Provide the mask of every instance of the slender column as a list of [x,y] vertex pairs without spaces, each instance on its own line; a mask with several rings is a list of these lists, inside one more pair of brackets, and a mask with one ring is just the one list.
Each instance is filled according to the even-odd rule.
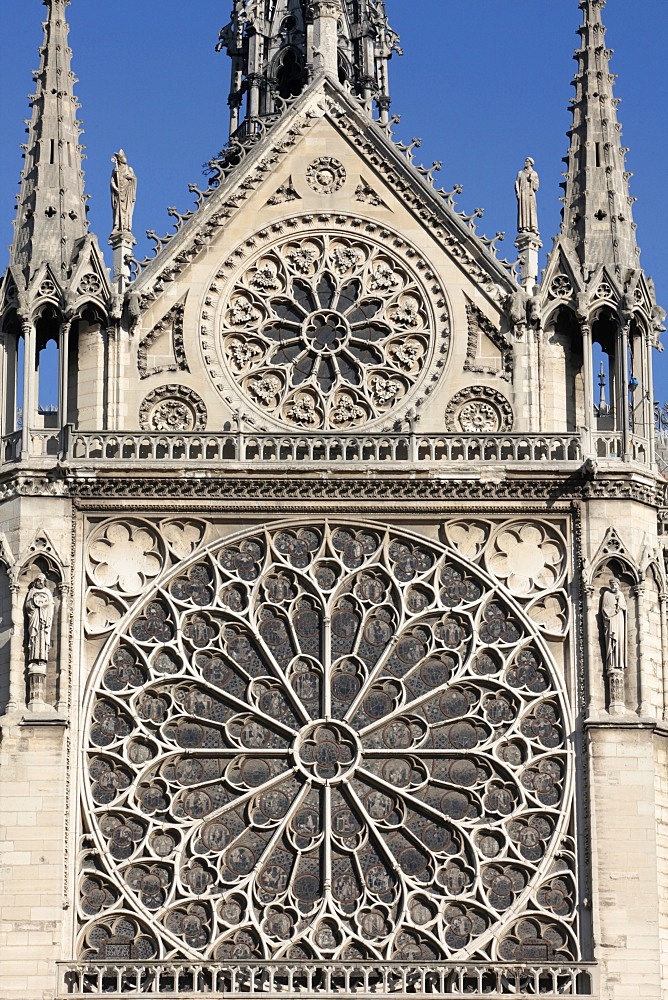
[[13,333],[5,333],[4,338],[2,381],[2,408],[3,432],[5,436],[14,433],[17,429],[17,385],[18,363],[18,337]]
[[646,653],[646,628],[648,617],[648,613],[646,605],[646,585],[642,583],[634,588],[636,602],[637,653],[638,657],[637,675],[639,710],[641,717],[651,715],[651,705],[648,700],[649,683],[645,673],[648,668]]
[[248,77],[249,88],[248,117],[251,121],[255,120],[259,115],[259,89],[262,78],[259,74],[255,73]]
[[625,460],[629,460],[630,454],[629,396],[628,371],[628,359],[629,329],[628,325],[624,325],[622,332],[620,356],[618,366],[619,376],[620,397],[618,408],[621,414],[622,456]]
[[544,333],[542,329],[529,329],[528,336],[529,343],[535,344],[535,349],[537,356],[537,364],[535,370],[538,375],[538,391],[534,395],[532,406],[536,413],[532,429],[536,428],[540,432],[549,432],[555,429],[545,426],[545,356]]
[[593,381],[592,348],[592,337],[591,326],[588,319],[584,318],[580,320],[583,344],[583,354],[585,429],[587,439],[584,443],[586,453],[590,455],[595,453],[594,429],[594,404]]
[[342,13],[341,9],[340,0],[314,0],[312,5],[313,11],[313,64],[315,73],[325,72],[338,78],[338,20]]
[[647,333],[643,335],[644,350],[646,361],[647,380],[643,388],[644,399],[643,403],[646,415],[646,434],[648,442],[648,462],[653,466],[656,460],[656,437],[654,427],[653,371],[653,348],[650,335]]
[[589,667],[586,677],[587,689],[587,717],[591,719],[596,717],[601,709],[605,708],[605,685],[602,672],[596,668],[597,658],[594,654],[599,642],[598,625],[596,619],[596,608],[594,602],[595,591],[593,586],[588,585],[583,588],[585,633],[584,638],[585,649],[590,650],[590,655],[587,659]]
[[229,102],[230,110],[230,136],[234,135],[239,127],[241,103],[241,97],[239,93],[235,91],[230,96]]
[[663,719],[668,721],[668,619],[667,614],[668,594],[659,594],[660,610],[661,634],[662,662],[663,707]]
[[[7,334],[3,332],[0,336],[0,444],[8,432],[7,422],[8,418],[8,353],[6,344]],[[0,455],[0,463],[3,459],[5,455]]]
[[103,406],[103,430],[119,429],[117,408],[118,392],[118,381],[120,366],[118,362],[119,348],[119,337],[120,331],[113,326],[109,326],[106,331],[106,343],[105,347],[106,361],[106,371],[105,376],[106,396]]
[[56,710],[59,715],[66,716],[68,708],[68,701],[67,697],[69,674],[69,602],[70,588],[68,583],[62,583],[59,587],[60,599],[60,612],[59,635],[58,656],[56,666]]
[[24,357],[22,419],[22,457],[27,457],[30,452],[31,441],[30,431],[34,418],[34,410],[36,406],[35,393],[36,330],[33,322],[25,318],[22,323],[24,342]]
[[9,700],[7,704],[7,713],[17,711],[20,706],[25,706],[25,694],[23,683],[25,662],[22,641],[23,634],[22,621],[22,609],[19,602],[20,590],[18,581],[10,578],[9,585],[11,596],[11,616],[12,628],[10,642],[10,669]]
[[67,424],[68,416],[69,372],[69,338],[72,324],[70,320],[64,320],[60,329],[60,362],[59,411],[59,424],[62,429]]

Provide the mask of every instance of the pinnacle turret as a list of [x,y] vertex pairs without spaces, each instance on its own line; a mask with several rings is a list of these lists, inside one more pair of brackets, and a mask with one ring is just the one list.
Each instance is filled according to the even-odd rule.
[[398,35],[390,28],[383,0],[276,0],[271,4],[250,4],[245,0],[234,0],[231,23],[221,30],[218,49],[226,49],[232,61],[232,83],[229,101],[231,112],[231,133],[235,135],[241,123],[252,129],[254,120],[277,112],[284,101],[300,94],[312,78],[322,71],[339,78],[340,83],[364,101],[370,112],[374,102],[382,119],[387,121],[390,102],[388,72],[388,62],[394,52],[400,52]]
[[633,200],[629,193],[629,175],[624,167],[626,150],[622,145],[622,132],[617,116],[618,101],[613,94],[614,75],[610,71],[611,50],[606,48],[606,33],[601,16],[607,0],[579,0],[584,22],[579,29],[581,44],[574,56],[579,65],[573,84],[577,92],[572,102],[573,125],[569,133],[571,143],[567,159],[562,234],[571,241],[585,271],[594,271],[600,264],[632,271],[639,267],[639,253],[632,213]]
[[22,272],[27,285],[39,266],[46,261],[64,286],[78,246],[88,232],[82,164],[82,148],[79,144],[80,131],[77,113],[79,106],[74,95],[75,77],[71,70],[71,51],[68,46],[68,27],[65,12],[70,0],[43,0],[48,12],[44,26],[44,43],[42,47],[40,69],[34,74],[36,89],[30,100],[33,111],[28,130],[29,140],[25,147],[25,156],[11,256],[15,274]]

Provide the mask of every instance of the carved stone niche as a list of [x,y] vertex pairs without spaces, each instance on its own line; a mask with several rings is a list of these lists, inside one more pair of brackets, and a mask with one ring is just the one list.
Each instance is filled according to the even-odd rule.
[[65,700],[62,688],[61,646],[62,581],[59,572],[47,559],[37,558],[24,568],[19,577],[19,599],[22,611],[25,700],[26,707],[37,715],[55,715],[57,707]]
[[636,580],[627,565],[620,560],[612,559],[600,567],[594,577],[593,609],[596,615],[597,639],[593,637],[594,662],[599,670],[593,670],[589,680],[595,696],[595,688],[599,686],[599,696],[596,700],[612,715],[621,715],[639,710],[639,681],[637,652],[638,624],[636,604]]

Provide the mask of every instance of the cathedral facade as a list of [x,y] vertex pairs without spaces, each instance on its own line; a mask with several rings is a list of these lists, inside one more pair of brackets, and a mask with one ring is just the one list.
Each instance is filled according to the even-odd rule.
[[[122,150],[114,157],[111,272],[88,225],[66,14],[69,0],[45,0],[46,19],[10,260],[0,287],[0,891],[0,998],[46,1000],[88,996],[374,996],[668,998],[668,588],[664,558],[665,484],[656,467],[652,364],[665,316],[640,262],[603,20],[604,0],[572,0],[579,43],[561,229],[539,277],[538,179],[531,158],[517,176],[519,261],[505,262],[415,153],[394,137],[388,67],[400,44],[382,0],[238,0],[218,42],[231,60],[230,137],[188,210],[143,262],[134,257],[135,174]],[[49,359],[57,359],[57,403],[40,405]]]

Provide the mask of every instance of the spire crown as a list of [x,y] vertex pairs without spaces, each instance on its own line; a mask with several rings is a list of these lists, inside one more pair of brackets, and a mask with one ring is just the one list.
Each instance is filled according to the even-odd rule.
[[82,163],[84,149],[79,142],[81,132],[77,114],[80,107],[74,94],[74,86],[77,80],[71,68],[71,50],[68,44],[69,27],[65,15],[71,0],[43,0],[48,12],[43,24],[44,42],[40,49],[40,67],[33,74],[37,87],[29,99],[33,113],[28,126],[29,140],[26,144],[14,236],[10,259],[16,270],[23,272],[27,285],[38,266],[47,261],[64,285],[78,246],[88,232]]
[[245,128],[252,128],[253,121],[276,112],[284,100],[297,96],[316,75],[325,72],[335,77],[366,103],[370,113],[375,102],[384,121],[389,120],[390,97],[387,65],[393,53],[400,52],[398,35],[390,28],[383,0],[275,0],[266,4],[253,0],[234,0],[231,22],[220,31],[218,50],[226,49],[232,61],[232,83],[229,101],[231,112],[231,134],[235,134],[243,122]]
[[584,270],[591,272],[602,265],[633,271],[639,267],[639,251],[637,247],[625,161],[626,150],[621,144],[622,130],[617,118],[618,99],[614,97],[613,86],[617,76],[610,72],[609,60],[614,52],[605,45],[606,30],[601,16],[607,0],[579,0],[584,20],[577,30],[582,44],[573,55],[579,65],[573,83],[577,93],[570,103],[574,123],[568,131],[570,142],[567,164],[562,232],[572,242]]

